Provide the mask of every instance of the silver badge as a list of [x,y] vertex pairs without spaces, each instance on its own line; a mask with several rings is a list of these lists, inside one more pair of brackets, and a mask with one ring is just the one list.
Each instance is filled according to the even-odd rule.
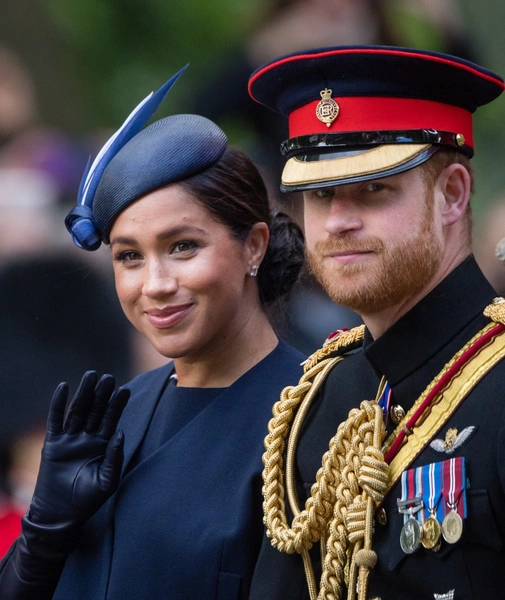
[[454,600],[455,589],[454,591],[454,589],[442,594],[440,594],[434,593],[434,599],[437,600]]
[[447,454],[451,454],[458,448],[471,436],[475,429],[475,426],[469,426],[459,433],[456,428],[450,428],[446,433],[445,440],[437,439],[433,440],[430,444],[430,447],[437,452],[442,452]]

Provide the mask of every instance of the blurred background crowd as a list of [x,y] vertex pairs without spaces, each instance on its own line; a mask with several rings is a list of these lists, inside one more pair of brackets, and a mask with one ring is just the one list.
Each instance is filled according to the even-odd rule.
[[[282,162],[278,149],[287,132],[283,119],[252,102],[247,95],[247,80],[254,68],[280,55],[308,48],[348,44],[388,44],[442,51],[475,61],[505,76],[505,39],[501,31],[505,16],[504,0],[248,0],[165,2],[156,0],[90,0],[3,0],[0,27],[0,557],[19,530],[19,517],[26,509],[34,482],[49,400],[56,385],[65,379],[74,391],[85,369],[112,372],[120,384],[165,361],[127,324],[114,293],[108,247],[88,254],[74,248],[62,222],[74,202],[84,165],[142,98],[157,88],[186,63],[191,65],[157,113],[159,117],[175,113],[199,113],[216,121],[228,134],[230,141],[250,154],[266,179],[274,204],[301,220],[301,198],[277,192]],[[502,99],[479,110],[475,123],[477,190],[473,201],[476,258],[499,293],[505,293],[505,265],[495,258],[495,246],[505,235],[505,105]],[[331,331],[360,323],[356,314],[331,303],[309,272],[305,272],[279,323],[281,334],[307,355],[320,346]]]

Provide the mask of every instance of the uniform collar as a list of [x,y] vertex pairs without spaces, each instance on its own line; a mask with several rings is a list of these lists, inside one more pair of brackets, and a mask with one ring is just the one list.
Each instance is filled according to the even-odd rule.
[[478,317],[496,294],[471,255],[457,267],[435,288],[389,329],[375,341],[366,330],[363,348],[365,355],[379,376],[384,375],[392,386],[397,384],[418,369],[443,348],[472,321]]

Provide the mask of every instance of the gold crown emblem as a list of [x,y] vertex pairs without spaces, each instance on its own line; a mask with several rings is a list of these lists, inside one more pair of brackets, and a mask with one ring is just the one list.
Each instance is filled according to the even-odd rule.
[[331,98],[332,90],[327,88],[320,92],[321,100],[316,107],[316,115],[318,119],[329,127],[334,122],[338,115],[340,108],[336,101]]

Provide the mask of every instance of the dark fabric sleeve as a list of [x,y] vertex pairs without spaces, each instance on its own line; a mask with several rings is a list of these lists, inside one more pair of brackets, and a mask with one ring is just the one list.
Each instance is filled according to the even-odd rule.
[[67,557],[71,549],[76,533],[74,529],[53,528],[36,525],[26,515],[22,521],[22,533],[14,543],[0,563],[0,597],[4,600],[51,600],[59,580]]

